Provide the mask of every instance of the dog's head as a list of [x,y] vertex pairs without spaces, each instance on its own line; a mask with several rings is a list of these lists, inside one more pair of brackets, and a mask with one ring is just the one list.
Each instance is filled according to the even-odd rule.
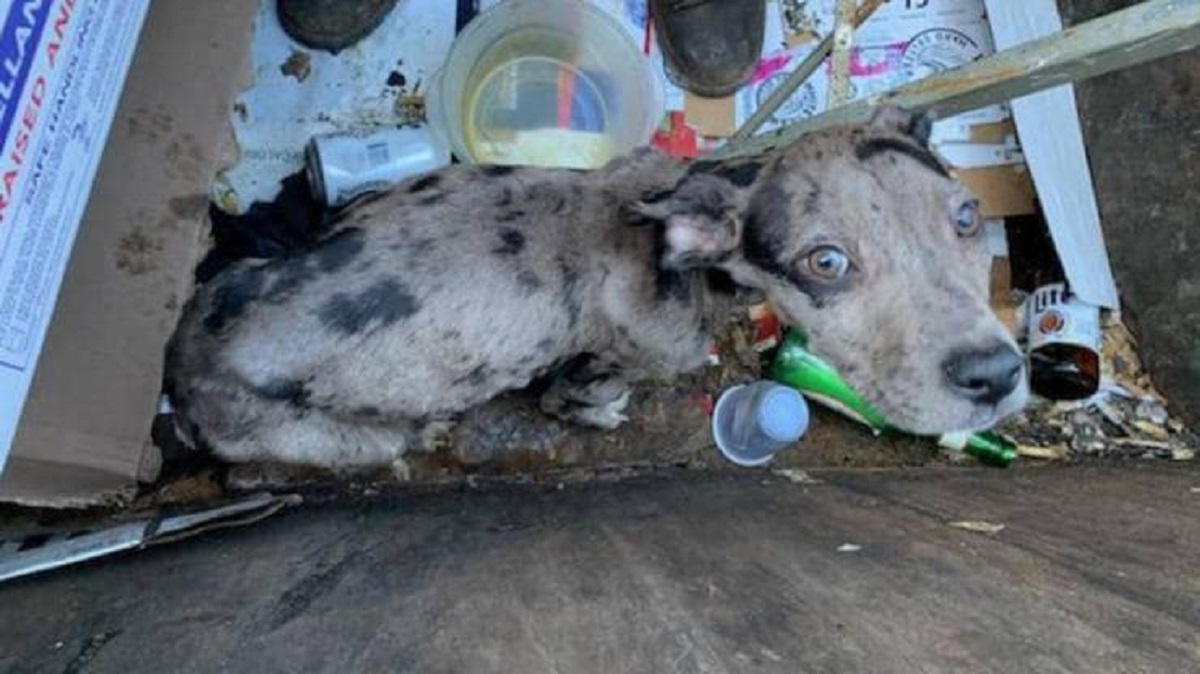
[[665,245],[661,265],[676,269],[715,267],[728,271],[739,284],[762,290],[785,322],[803,327],[814,349],[838,367],[849,383],[894,424],[915,433],[930,434],[983,428],[1020,409],[1028,398],[1025,363],[1011,336],[990,309],[988,299],[989,258],[980,235],[982,224],[978,200],[956,181],[928,147],[928,122],[893,109],[881,112],[871,124],[812,133],[768,156],[698,165],[669,193],[637,207],[639,214],[663,222]]

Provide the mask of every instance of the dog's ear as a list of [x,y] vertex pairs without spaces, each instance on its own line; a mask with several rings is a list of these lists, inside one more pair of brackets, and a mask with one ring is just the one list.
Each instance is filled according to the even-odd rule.
[[933,117],[929,112],[914,113],[893,105],[885,105],[877,110],[871,120],[870,125],[877,128],[892,130],[912,137],[924,146],[928,146],[932,133]]
[[741,245],[742,223],[740,218],[742,197],[737,188],[724,178],[706,174],[693,174],[685,177],[673,190],[648,201],[637,202],[630,207],[631,213],[639,220],[661,223],[663,229],[661,266],[665,269],[681,270],[715,265],[723,261]]

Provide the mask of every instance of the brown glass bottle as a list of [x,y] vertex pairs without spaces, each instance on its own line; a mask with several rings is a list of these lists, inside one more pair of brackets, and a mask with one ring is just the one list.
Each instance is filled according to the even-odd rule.
[[1076,400],[1089,397],[1098,390],[1100,382],[1100,356],[1101,338],[1099,308],[1081,301],[1071,293],[1069,287],[1062,279],[1039,273],[1039,286],[1028,300],[1028,330],[1031,388],[1037,394],[1053,400]]

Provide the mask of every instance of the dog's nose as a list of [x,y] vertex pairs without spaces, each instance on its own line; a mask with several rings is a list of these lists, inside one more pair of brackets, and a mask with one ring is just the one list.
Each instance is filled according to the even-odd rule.
[[944,364],[945,375],[951,388],[963,397],[982,404],[996,404],[1014,391],[1020,382],[1024,361],[1020,354],[1008,345],[1001,344],[988,349],[960,352],[947,359]]

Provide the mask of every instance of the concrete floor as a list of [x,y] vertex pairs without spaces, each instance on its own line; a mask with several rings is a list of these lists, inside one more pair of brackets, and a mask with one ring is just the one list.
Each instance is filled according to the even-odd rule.
[[[649,672],[1200,672],[1200,469],[1129,463],[1116,467],[998,471],[951,469],[820,474],[821,484],[794,484],[766,473],[740,479],[687,474],[616,484],[452,492],[303,507],[265,522],[0,587],[0,671],[9,672]],[[960,519],[1005,524],[1002,532],[990,536],[949,526]]]

